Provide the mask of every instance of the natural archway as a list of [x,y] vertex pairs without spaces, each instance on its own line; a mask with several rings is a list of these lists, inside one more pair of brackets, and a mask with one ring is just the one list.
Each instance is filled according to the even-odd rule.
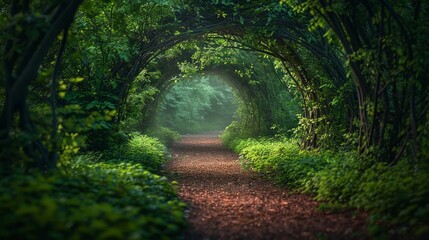
[[[299,102],[294,97],[287,85],[287,81],[278,76],[281,72],[272,65],[271,61],[267,60],[263,56],[243,51],[234,51],[233,53],[239,56],[240,63],[235,63],[224,60],[219,61],[219,56],[203,56],[213,63],[201,67],[197,66],[190,67],[190,73],[178,67],[184,63],[189,63],[192,59],[181,56],[168,61],[162,61],[162,68],[164,75],[156,79],[154,85],[158,91],[153,92],[152,100],[146,103],[142,103],[143,108],[141,112],[143,114],[140,118],[140,129],[144,130],[151,124],[155,115],[155,111],[164,93],[171,85],[174,81],[180,81],[180,75],[200,76],[215,75],[220,76],[234,87],[242,100],[243,106],[242,113],[240,114],[242,129],[247,131],[243,136],[253,137],[276,134],[279,129],[270,129],[274,126],[282,127],[285,132],[295,127],[297,123],[296,114],[299,113]],[[145,91],[150,91],[146,85],[141,89],[142,93],[136,92],[137,97]],[[252,69],[251,75],[243,75],[248,69]],[[194,74],[195,68],[201,68]],[[233,59],[229,56],[223,56],[224,58]],[[136,103],[132,101],[133,107]]]
[[[171,80],[213,73],[222,75],[234,85],[243,101],[240,120],[225,131],[229,134],[226,144],[241,154],[244,167],[290,187],[314,193],[318,198],[333,203],[333,208],[346,206],[373,212],[375,233],[384,232],[379,230],[389,225],[402,230],[391,230],[400,235],[408,231],[416,235],[427,232],[427,190],[429,147],[429,2],[414,0],[13,0],[0,2],[0,176],[8,176],[7,181],[27,181],[18,174],[42,172],[41,182],[51,173],[81,179],[97,176],[92,168],[109,168],[118,181],[136,179],[127,175],[129,171],[150,182],[152,178],[168,192],[156,192],[153,187],[147,194],[174,196],[173,188],[149,172],[161,170],[166,148],[156,140],[142,134],[152,122],[151,118]],[[136,173],[127,164],[103,165],[106,157],[109,163],[122,161],[125,155],[139,164],[136,168],[147,167],[148,173]],[[55,212],[54,199],[40,197],[45,206]],[[125,183],[129,192],[138,182]],[[14,195],[2,195],[13,205]],[[68,185],[57,183],[42,190]],[[99,215],[112,209],[99,207]],[[27,208],[18,213],[27,214]],[[132,128],[140,133],[128,132]],[[66,172],[69,165],[72,175]],[[105,181],[104,177],[93,182]],[[145,199],[149,202],[157,197]]]
[[[303,99],[302,103],[304,111],[303,119],[308,127],[303,128],[303,147],[318,147],[318,126],[326,126],[325,115],[330,112],[327,107],[332,100],[320,95],[318,86],[322,84],[322,76],[331,77],[338,82],[328,88],[341,89],[347,81],[345,77],[345,71],[336,54],[330,51],[326,40],[320,37],[318,32],[310,33],[306,30],[305,23],[300,23],[297,17],[281,14],[287,8],[283,8],[273,10],[268,7],[260,7],[261,15],[255,19],[251,12],[264,4],[249,8],[237,5],[228,10],[228,4],[214,5],[220,8],[218,14],[213,14],[213,8],[204,4],[200,5],[196,4],[192,10],[185,5],[175,6],[170,10],[165,10],[164,15],[159,19],[160,25],[145,34],[129,35],[129,39],[119,35],[115,38],[101,38],[103,31],[94,20],[110,25],[110,36],[113,31],[122,32],[133,26],[133,21],[137,22],[145,20],[133,13],[137,14],[141,11],[146,11],[141,3],[133,2],[125,5],[125,9],[120,8],[110,15],[98,14],[92,10],[90,2],[82,8],[80,22],[76,22],[76,38],[91,43],[97,46],[88,49],[83,57],[75,59],[67,59],[67,66],[76,65],[84,66],[78,75],[85,75],[95,81],[77,84],[79,88],[97,91],[97,99],[87,96],[88,102],[82,104],[100,109],[111,110],[111,103],[116,107],[119,121],[123,107],[126,102],[131,84],[141,71],[147,67],[149,63],[166,50],[183,41],[201,36],[205,38],[222,38],[234,47],[257,51],[276,57],[293,80]],[[322,57],[327,61],[317,62],[319,75],[314,75],[308,68],[306,58],[313,56]],[[89,26],[99,32],[99,36],[86,39],[78,34]],[[13,110],[5,106],[2,124],[6,126],[10,125]],[[126,8],[127,12],[127,18],[135,17],[128,25],[117,23],[115,19],[124,16]],[[116,45],[118,41],[128,41],[130,49],[123,51]],[[30,147],[29,151],[42,152],[46,151],[41,147]],[[101,8],[115,7],[117,3],[106,3]],[[349,112],[353,113],[354,103],[349,102],[350,98],[344,98],[350,103]],[[13,99],[6,99],[6,106],[15,105]],[[158,9],[164,6],[149,2],[146,5],[152,5]],[[175,19],[176,24],[161,24],[172,19]],[[71,72],[72,79],[77,79],[76,73]],[[349,122],[353,122],[353,114],[347,118]],[[42,153],[44,159],[39,161],[46,161],[47,155]],[[274,23],[272,27],[267,28],[267,23]],[[86,64],[92,57],[94,63]],[[197,22],[194,18],[195,14],[199,15]],[[237,11],[237,15],[227,11]],[[296,46],[301,46],[302,50],[297,50]],[[93,67],[97,67],[97,71],[92,71]],[[328,126],[324,131],[330,131]],[[213,36],[209,33],[218,33]],[[73,47],[79,49],[78,45]]]

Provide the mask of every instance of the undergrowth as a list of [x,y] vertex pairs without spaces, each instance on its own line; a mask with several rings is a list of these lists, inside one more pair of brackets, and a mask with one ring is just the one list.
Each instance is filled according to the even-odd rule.
[[412,237],[424,238],[429,236],[429,185],[429,166],[422,164],[411,164],[403,160],[392,166],[383,163],[371,164],[370,159],[365,159],[352,152],[306,151],[299,148],[295,140],[287,139],[272,139],[267,138],[255,139],[244,139],[234,138],[232,134],[227,131],[222,135],[223,142],[231,149],[240,154],[240,159],[243,169],[254,171],[278,184],[284,185],[293,190],[310,193],[314,195],[316,199],[322,202],[320,209],[337,211],[344,208],[365,210],[369,213],[368,220],[368,231],[375,238],[399,238]]
[[127,134],[128,142],[117,144],[112,144],[108,149],[108,151],[102,151],[99,157],[99,161],[105,161],[119,163],[123,163],[125,162],[130,163],[141,164],[147,170],[155,173],[159,173],[162,168],[164,163],[168,160],[169,154],[166,146],[160,142],[157,138],[151,137],[137,133],[131,133]]
[[156,138],[159,139],[160,142],[167,146],[169,146],[180,139],[180,134],[177,132],[166,127],[161,127],[157,126],[148,130],[147,133],[148,135]]
[[159,170],[165,161],[165,147],[156,139],[137,134],[131,134],[127,142],[121,146],[121,151],[114,148],[102,152],[93,152],[77,156],[62,166],[59,171],[47,174],[18,171],[3,177],[0,181],[0,239],[177,239],[185,225],[184,212],[184,204],[178,200],[175,189],[175,183],[169,181],[164,177],[154,174],[148,170]]

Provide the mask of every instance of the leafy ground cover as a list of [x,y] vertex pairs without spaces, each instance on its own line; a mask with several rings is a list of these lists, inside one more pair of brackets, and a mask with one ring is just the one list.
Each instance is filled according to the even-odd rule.
[[0,239],[173,239],[178,238],[185,224],[184,213],[184,204],[177,199],[175,183],[170,181],[166,178],[150,172],[160,169],[166,160],[165,147],[156,139],[144,135],[132,134],[126,144],[109,149],[102,153],[97,152],[78,156],[62,166],[61,171],[57,171],[51,174],[42,174],[38,172],[16,172],[0,179],[0,211],[2,215],[0,222]]
[[429,204],[427,200],[429,196],[429,175],[428,166],[422,164],[412,165],[404,161],[391,166],[385,163],[371,163],[366,159],[361,159],[355,154],[351,152],[307,151],[301,150],[296,142],[290,139],[275,139],[271,138],[251,139],[236,139],[227,133],[222,136],[225,144],[230,148],[240,154],[240,159],[243,169],[252,171],[279,184],[284,185],[294,190],[312,193],[316,199],[322,201],[319,208],[328,211],[348,209],[364,210],[368,212],[369,232],[376,238],[407,237],[416,237],[423,238],[429,234]]

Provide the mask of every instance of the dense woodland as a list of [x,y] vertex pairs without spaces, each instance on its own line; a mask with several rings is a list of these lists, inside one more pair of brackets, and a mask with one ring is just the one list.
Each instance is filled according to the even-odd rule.
[[424,238],[429,232],[429,2],[421,0],[251,0],[242,1],[224,0],[66,0],[9,0],[0,2],[1,51],[0,90],[0,239],[84,239],[88,238],[127,239],[176,239],[186,225],[184,205],[177,197],[175,183],[163,176],[163,166],[170,157],[167,147],[183,134],[201,131],[223,130],[222,139],[227,146],[238,153],[244,170],[254,171],[278,184],[297,191],[309,193],[322,202],[321,208],[329,210],[352,209],[368,212],[368,231],[372,238]]

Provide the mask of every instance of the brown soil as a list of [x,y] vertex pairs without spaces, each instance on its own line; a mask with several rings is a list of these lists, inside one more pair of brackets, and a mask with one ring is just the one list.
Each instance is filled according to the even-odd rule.
[[168,163],[167,170],[178,181],[180,186],[179,195],[182,200],[188,203],[189,211],[187,216],[190,226],[185,234],[184,239],[360,239],[365,238],[363,234],[365,222],[363,214],[356,216],[351,212],[335,213],[328,213],[317,210],[319,203],[315,201],[308,195],[292,193],[286,189],[273,185],[254,174],[242,171],[236,154],[232,153],[223,146],[217,135],[193,135],[183,136],[181,141],[175,144],[172,149],[173,160]]

